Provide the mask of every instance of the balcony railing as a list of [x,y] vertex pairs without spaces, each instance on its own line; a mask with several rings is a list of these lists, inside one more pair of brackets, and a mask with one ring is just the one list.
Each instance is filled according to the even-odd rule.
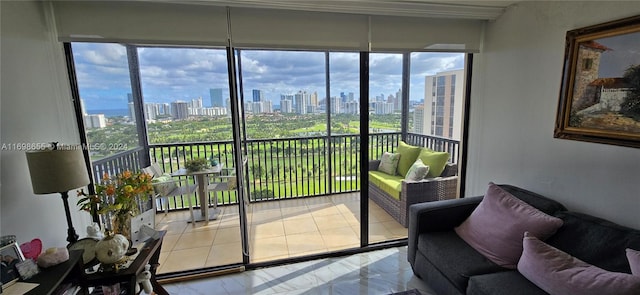
[[[245,173],[250,202],[269,200],[297,198],[360,191],[360,180],[359,135],[340,135],[297,138],[247,140],[246,151],[248,163]],[[234,162],[231,141],[166,144],[151,145],[149,153],[152,162],[157,162],[169,173],[184,167],[186,161],[193,158],[214,158],[227,167],[233,167]],[[125,170],[140,170],[139,159],[142,147],[121,153],[93,162],[93,169],[98,182],[104,173],[115,174]],[[451,155],[451,162],[457,162],[459,150],[459,142],[455,140],[417,134],[408,134],[407,143],[427,147],[437,151],[448,151]],[[394,152],[402,135],[398,133],[369,134],[369,159],[377,159],[386,151]],[[193,196],[183,196],[172,199],[168,204],[170,210],[186,208],[188,197],[198,205],[198,200]],[[231,204],[238,203],[234,191],[228,191],[212,197],[218,197],[218,204]],[[157,209],[162,211],[167,204],[161,204]],[[194,183],[194,178],[187,178],[188,182]]]

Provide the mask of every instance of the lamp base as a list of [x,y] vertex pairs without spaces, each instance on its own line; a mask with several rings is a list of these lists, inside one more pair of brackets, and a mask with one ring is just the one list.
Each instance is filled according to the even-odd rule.
[[70,243],[74,243],[79,240],[78,239],[79,237],[77,233],[76,233],[72,223],[68,201],[68,192],[60,192],[64,205],[67,223],[68,225],[67,238],[66,240]]

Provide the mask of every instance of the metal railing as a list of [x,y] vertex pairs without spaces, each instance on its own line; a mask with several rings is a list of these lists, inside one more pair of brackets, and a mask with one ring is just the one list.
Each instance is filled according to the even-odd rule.
[[[246,140],[248,164],[245,173],[250,202],[326,195],[360,191],[360,180],[359,135],[337,135],[332,137],[324,136],[294,138]],[[152,162],[158,162],[167,174],[184,167],[184,163],[190,159],[197,158],[215,159],[231,169],[234,162],[231,141],[164,144],[150,145],[149,154]],[[140,170],[139,152],[143,149],[140,148],[118,154],[93,162],[93,169],[98,182],[103,173],[115,174],[125,170]],[[457,162],[459,151],[459,142],[451,139],[410,133],[407,138],[407,143],[426,147],[438,151],[448,151],[451,155],[451,162]],[[400,132],[369,134],[369,159],[377,159],[386,151],[395,151],[401,136]],[[160,204],[157,210],[162,210],[168,205],[170,210],[186,208],[190,197],[197,207],[198,199],[194,196],[183,196],[170,199],[169,204]],[[209,197],[218,198],[218,204],[233,204],[237,202],[235,191],[226,191]],[[191,183],[195,182],[192,177],[187,177],[184,181]]]

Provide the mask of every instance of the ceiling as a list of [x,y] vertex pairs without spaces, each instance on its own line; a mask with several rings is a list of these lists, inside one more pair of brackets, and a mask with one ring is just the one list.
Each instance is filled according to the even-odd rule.
[[359,14],[422,17],[452,18],[473,19],[494,20],[504,12],[505,8],[522,0],[484,1],[429,0],[183,0],[137,0],[147,2],[156,2],[222,6],[296,10]]

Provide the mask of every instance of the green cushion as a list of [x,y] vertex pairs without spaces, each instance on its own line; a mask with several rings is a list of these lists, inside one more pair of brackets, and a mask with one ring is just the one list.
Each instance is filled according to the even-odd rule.
[[380,171],[369,171],[369,181],[397,200],[400,200],[400,196],[402,184],[403,177],[398,175],[390,175]]
[[421,150],[421,147],[409,145],[402,141],[400,141],[396,152],[400,154],[400,158],[397,169],[398,173],[403,177],[405,177],[409,169],[413,164],[418,157]]
[[429,171],[426,178],[436,177],[440,176],[444,170],[445,167],[450,157],[449,153],[445,152],[435,152],[429,149],[423,148],[418,157],[426,165],[430,167]]

